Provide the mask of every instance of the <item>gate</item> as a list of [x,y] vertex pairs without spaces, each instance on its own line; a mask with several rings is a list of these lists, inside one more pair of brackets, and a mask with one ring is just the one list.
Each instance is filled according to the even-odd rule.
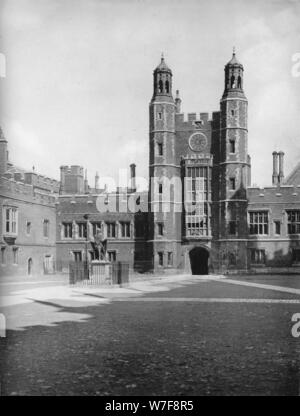
[[85,261],[81,262],[69,262],[69,283],[72,285],[97,286],[118,285],[129,284],[129,263],[119,262],[112,262],[114,263],[106,262],[88,262]]

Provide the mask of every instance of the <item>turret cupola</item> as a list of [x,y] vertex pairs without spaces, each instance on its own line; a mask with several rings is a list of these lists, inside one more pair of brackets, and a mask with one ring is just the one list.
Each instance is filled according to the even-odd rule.
[[172,93],[172,72],[166,63],[162,53],[160,64],[156,68],[153,73],[153,88],[154,86],[153,95],[153,100],[161,100],[159,99],[166,100],[173,100]]
[[223,95],[223,99],[231,96],[233,97],[245,97],[243,89],[243,74],[244,70],[243,66],[236,57],[235,49],[234,47],[232,57],[230,61],[226,64],[225,69],[225,87]]

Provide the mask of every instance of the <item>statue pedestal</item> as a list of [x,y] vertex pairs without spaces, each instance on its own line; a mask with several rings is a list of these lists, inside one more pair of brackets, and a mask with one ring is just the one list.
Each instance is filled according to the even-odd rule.
[[90,279],[91,283],[102,285],[108,285],[112,284],[112,282],[111,263],[109,261],[103,260],[95,260],[91,262],[91,272]]

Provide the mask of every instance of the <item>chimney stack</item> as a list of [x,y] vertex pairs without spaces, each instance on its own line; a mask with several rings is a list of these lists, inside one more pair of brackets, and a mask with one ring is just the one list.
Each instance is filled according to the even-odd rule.
[[247,164],[248,162],[247,171],[247,186],[250,187],[251,187],[251,159],[250,155],[247,155]]
[[85,169],[85,173],[84,186],[84,192],[85,194],[89,193],[89,189],[87,175],[87,169]]
[[283,182],[284,178],[284,153],[285,152],[281,151],[278,153],[279,157],[279,168],[278,183],[280,186]]
[[2,130],[0,126],[0,175],[3,175],[7,170],[8,155],[7,148],[7,141],[4,136]]
[[273,156],[273,170],[272,181],[272,185],[275,186],[278,184],[278,154],[275,150],[272,154]]
[[95,190],[98,191],[99,189],[99,176],[98,172],[96,172],[95,179]]
[[65,183],[66,173],[68,169],[68,166],[61,166],[60,169],[60,194],[61,194],[65,193]]
[[136,166],[135,164],[131,164],[130,166],[131,178],[131,188],[132,190],[136,190]]
[[176,105],[176,113],[181,113],[181,100],[179,94],[179,90],[176,90],[175,107]]

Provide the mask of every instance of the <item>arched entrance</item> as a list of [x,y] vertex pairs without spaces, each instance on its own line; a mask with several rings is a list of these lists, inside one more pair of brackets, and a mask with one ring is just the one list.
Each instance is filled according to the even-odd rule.
[[27,264],[28,268],[28,275],[31,275],[32,273],[32,262],[33,264],[32,258],[29,258],[28,261],[28,266]]
[[208,250],[202,247],[194,247],[189,253],[191,268],[192,274],[195,275],[204,275],[208,274],[208,264],[209,254]]

